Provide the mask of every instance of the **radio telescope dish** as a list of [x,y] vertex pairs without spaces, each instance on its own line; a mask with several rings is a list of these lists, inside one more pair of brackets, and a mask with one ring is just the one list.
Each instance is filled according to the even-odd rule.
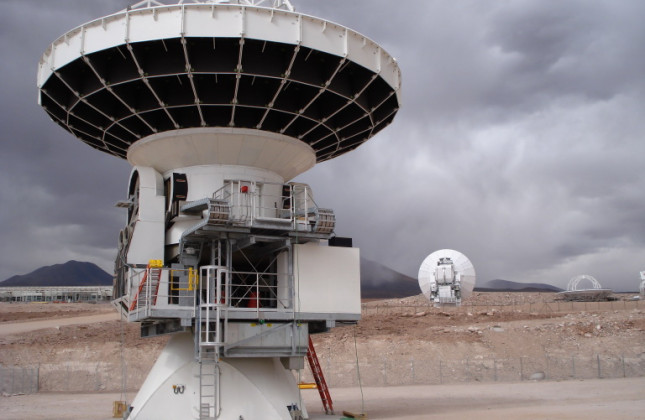
[[[285,420],[308,417],[291,370],[300,368],[308,354],[309,332],[336,322],[360,320],[360,257],[357,249],[324,243],[335,236],[336,221],[333,209],[318,206],[308,185],[290,181],[316,164],[353,151],[391,123],[399,109],[401,78],[398,62],[379,45],[355,31],[321,18],[296,13],[288,0],[142,0],[124,10],[86,23],[57,38],[42,55],[37,76],[38,102],[55,122],[92,148],[125,159],[133,166],[126,199],[117,205],[127,210],[126,225],[121,232],[116,258],[113,303],[127,321],[140,323],[142,336],[173,334],[128,410],[127,418],[241,419],[258,417]],[[331,399],[324,411],[332,411]]]
[[[601,284],[593,276],[584,274],[572,277],[567,285],[567,290],[559,293],[565,300],[578,301],[595,301],[606,300],[612,292],[611,289],[602,288]],[[591,283],[591,288],[580,288],[578,284],[582,281]]]
[[476,275],[474,267],[470,260],[463,254],[457,251],[448,249],[443,249],[432,253],[425,258],[420,267],[418,277],[419,284],[422,292],[426,297],[437,306],[444,304],[460,305],[462,300],[470,296],[474,288],[476,280]]

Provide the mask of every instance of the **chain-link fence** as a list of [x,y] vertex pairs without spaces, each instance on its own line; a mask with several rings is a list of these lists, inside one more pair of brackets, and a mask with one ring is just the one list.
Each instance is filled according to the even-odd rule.
[[436,309],[431,303],[417,304],[398,304],[394,302],[370,302],[362,304],[362,316],[379,315],[411,315],[423,311],[433,311],[463,313],[472,313],[498,311],[503,312],[520,312],[544,314],[549,314],[591,311],[607,311],[622,310],[645,309],[645,300],[624,300],[587,302],[555,300],[551,297],[531,301],[521,300],[513,300],[509,302],[500,303],[493,301],[485,303],[464,303],[460,306],[452,306],[446,305]]
[[29,394],[38,392],[39,374],[39,369],[36,367],[0,367],[0,394],[4,395]]
[[[645,375],[645,355],[633,357],[608,355],[558,357],[549,355],[536,358],[530,357],[485,359],[480,357],[462,360],[451,360],[420,358],[385,358],[374,360],[359,359],[360,362],[324,357],[320,360],[327,383],[331,387],[380,386],[425,385],[476,382],[515,382],[531,380],[571,380],[605,378],[640,377]],[[48,372],[40,379],[39,367],[0,367],[0,393],[7,395],[35,393],[40,390],[76,392],[81,391],[116,391],[120,389],[116,381],[108,380],[97,364],[96,369],[59,370]],[[300,381],[314,382],[308,368],[301,372]],[[39,389],[39,380],[45,381]],[[146,372],[137,372],[144,377]]]
[[[361,360],[357,365],[356,361],[338,361],[331,358],[325,358],[321,362],[327,383],[330,387],[352,387],[360,385],[371,386],[425,385],[474,382],[516,382],[530,380],[564,380],[633,377],[645,376],[645,356],[635,357],[598,355],[591,357],[578,356],[564,357],[556,357],[548,355],[539,358],[523,357],[508,359],[487,359],[479,358],[460,360],[423,359],[419,358],[399,359]],[[306,382],[313,380],[307,368],[301,379]]]

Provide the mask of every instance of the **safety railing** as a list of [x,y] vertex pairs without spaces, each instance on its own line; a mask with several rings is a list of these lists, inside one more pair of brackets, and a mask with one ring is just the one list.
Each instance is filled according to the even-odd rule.
[[225,185],[213,194],[213,199],[228,201],[230,208],[230,222],[246,226],[261,225],[311,231],[318,218],[319,209],[312,197],[312,191],[307,185],[294,183],[283,184],[279,183],[238,180],[225,181]]
[[191,267],[184,269],[162,267],[160,261],[158,266],[142,268],[131,267],[129,279],[129,293],[121,298],[122,304],[132,313],[137,313],[139,318],[149,317],[152,313],[152,308],[161,309],[173,305],[194,308],[196,299],[195,290],[199,289],[200,278],[198,271]]
[[[222,321],[223,312],[256,312],[259,318],[261,312],[272,312],[293,307],[291,300],[291,283],[286,277],[279,287],[278,279],[289,275],[285,273],[228,270],[221,266],[202,266],[199,271],[190,267],[183,269],[158,267],[158,276],[152,276],[150,269],[132,268],[130,278],[130,294],[121,298],[123,307],[140,319],[152,316],[155,309],[160,317],[164,309],[174,310],[180,307],[192,309],[195,317],[195,309],[200,308],[207,318],[202,320],[208,323],[215,322],[210,316]],[[214,311],[221,311],[216,316]]]
[[277,310],[278,304],[278,297],[277,274],[271,273],[243,272],[233,272],[230,288],[231,294],[229,302],[230,310],[254,310],[273,311]]
[[224,267],[215,265],[203,266],[200,269],[200,276],[203,280],[203,283],[199,290],[199,306],[200,310],[198,314],[199,337],[200,351],[203,346],[214,346],[216,353],[219,354],[219,347],[223,344],[222,337],[222,332],[220,326],[220,321],[225,317],[229,299],[227,289],[228,270]]

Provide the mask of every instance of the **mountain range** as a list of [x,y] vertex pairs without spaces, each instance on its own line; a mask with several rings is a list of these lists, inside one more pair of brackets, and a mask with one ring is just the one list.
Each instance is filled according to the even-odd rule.
[[[42,267],[30,273],[23,275],[16,275],[4,281],[0,282],[0,286],[18,287],[23,286],[81,286],[112,285],[112,275],[107,273],[93,263],[72,261],[65,263]],[[421,294],[417,279],[405,275],[376,262],[361,258],[360,266],[361,270],[361,296],[365,299],[376,299],[401,298]],[[476,287],[474,291],[523,291],[557,292],[563,290],[544,283],[520,283],[499,279],[495,279],[484,283]]]
[[112,285],[113,280],[112,276],[94,264],[89,262],[80,262],[72,260],[65,263],[41,267],[27,274],[13,276],[1,282],[0,287],[50,286],[89,286]]
[[564,290],[549,284],[541,283],[519,283],[511,281],[499,279],[496,279],[485,282],[481,286],[475,287],[475,291],[501,291],[524,292],[559,292]]
[[417,295],[421,293],[417,279],[405,275],[373,261],[361,258],[361,297],[365,299],[375,299],[400,298]]

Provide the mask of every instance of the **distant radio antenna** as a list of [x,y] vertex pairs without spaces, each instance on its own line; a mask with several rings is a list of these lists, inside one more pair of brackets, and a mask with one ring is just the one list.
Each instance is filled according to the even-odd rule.
[[[584,274],[582,275],[574,276],[568,283],[566,291],[558,293],[566,300],[577,301],[595,301],[606,300],[612,292],[612,290],[603,288],[599,282],[593,276]],[[591,283],[591,288],[580,288],[579,284],[583,281]]]
[[448,304],[457,306],[461,304],[462,300],[470,296],[474,288],[476,280],[476,273],[473,265],[467,257],[458,251],[447,249],[443,249],[432,253],[425,258],[420,267],[418,277],[419,284],[422,292],[427,298],[437,306]]

